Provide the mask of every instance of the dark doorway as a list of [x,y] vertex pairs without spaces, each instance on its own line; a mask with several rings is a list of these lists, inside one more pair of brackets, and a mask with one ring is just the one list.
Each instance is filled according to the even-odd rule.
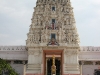
[[60,75],[61,68],[60,67],[61,64],[59,63],[61,63],[59,59],[57,59],[55,60],[56,70],[56,75]]
[[[60,75],[60,73],[61,67],[60,69],[61,65],[61,61],[59,59],[55,59],[56,71],[56,75]],[[52,59],[48,59],[47,62],[47,75],[51,75],[51,69],[52,63]]]
[[48,59],[47,62],[47,75],[51,75],[51,69],[52,63],[52,59]]
[[94,71],[94,75],[100,75],[100,69],[95,69]]
[[52,23],[55,23],[55,19],[52,19]]
[[52,11],[55,11],[55,7],[52,7]]

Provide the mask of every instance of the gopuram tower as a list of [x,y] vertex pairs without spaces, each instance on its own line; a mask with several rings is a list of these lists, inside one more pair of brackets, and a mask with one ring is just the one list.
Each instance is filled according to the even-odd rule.
[[[76,26],[73,12],[73,8],[72,8],[70,0],[37,0],[36,7],[34,7],[34,11],[31,21],[32,19],[32,22],[30,26],[29,32],[27,35],[26,45],[28,50],[28,63],[26,68],[26,72],[25,75],[52,75],[52,66],[52,62],[54,62],[55,68],[56,66],[55,73],[54,75],[80,75],[80,71],[78,57],[78,53],[80,48],[79,43],[79,39]],[[52,59],[53,55],[55,58],[56,59]]]

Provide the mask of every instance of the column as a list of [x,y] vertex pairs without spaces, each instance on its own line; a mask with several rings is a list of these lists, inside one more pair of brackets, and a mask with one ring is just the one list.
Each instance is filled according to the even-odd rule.
[[46,75],[47,75],[47,64],[48,58],[46,58]]
[[24,65],[23,69],[24,67],[23,71],[23,75],[26,75],[25,71],[26,73],[26,65]]
[[79,62],[81,62],[80,65],[80,75],[82,75],[82,61]]
[[14,64],[14,61],[11,61],[11,64]]

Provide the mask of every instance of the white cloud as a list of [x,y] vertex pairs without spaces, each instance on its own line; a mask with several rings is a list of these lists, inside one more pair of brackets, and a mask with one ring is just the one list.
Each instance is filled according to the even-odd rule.
[[92,3],[97,5],[100,4],[100,0],[90,0],[91,2]]

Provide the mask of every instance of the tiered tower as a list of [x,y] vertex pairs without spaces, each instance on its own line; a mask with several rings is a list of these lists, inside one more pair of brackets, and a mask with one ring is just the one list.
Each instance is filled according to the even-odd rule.
[[53,55],[53,54],[57,55],[61,55],[61,70],[60,68],[61,73],[60,75],[79,75],[80,73],[78,61],[79,42],[78,34],[77,33],[77,29],[75,25],[75,21],[73,11],[73,7],[72,9],[70,0],[37,0],[36,7],[35,6],[33,16],[31,20],[32,20],[32,24],[30,26],[29,33],[27,35],[28,37],[26,41],[26,45],[28,49],[28,63],[26,73],[26,75],[30,74],[35,75],[33,74],[38,74],[47,75],[47,72],[46,59],[48,56],[49,55]]

